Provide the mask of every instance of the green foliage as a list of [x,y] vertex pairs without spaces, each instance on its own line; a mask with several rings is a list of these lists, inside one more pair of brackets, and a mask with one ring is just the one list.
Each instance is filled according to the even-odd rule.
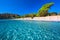
[[48,13],[47,16],[54,16],[59,15],[55,12],[50,12],[52,13]]
[[44,5],[43,5],[41,9],[38,10],[41,11],[39,10],[44,10],[48,11],[50,7],[55,3],[51,2],[49,3],[48,3]]
[[17,16],[14,18],[21,18],[21,16]]
[[39,8],[38,14],[35,16],[46,16],[48,13],[48,11],[50,8],[54,3],[52,2],[50,3],[48,3],[42,6],[40,10]]
[[55,3],[52,2],[48,3],[44,5],[39,9],[37,14],[31,13],[33,14],[27,14],[23,16],[20,17],[22,18],[29,17],[33,18],[34,17],[41,17],[46,16],[57,15],[57,13],[56,12],[48,13],[48,11],[50,8],[50,7]]
[[49,13],[51,15],[49,16],[54,16],[58,14],[55,12]]
[[60,16],[60,12],[58,15]]
[[35,17],[35,14],[27,14],[23,16],[24,18],[27,17],[31,17],[31,18]]

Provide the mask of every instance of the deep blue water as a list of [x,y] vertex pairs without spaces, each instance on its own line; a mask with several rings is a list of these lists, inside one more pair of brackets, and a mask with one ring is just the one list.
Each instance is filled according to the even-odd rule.
[[43,22],[39,21],[25,21],[19,20],[21,21],[17,20],[0,20],[0,40],[60,40],[60,22],[44,22],[42,21]]

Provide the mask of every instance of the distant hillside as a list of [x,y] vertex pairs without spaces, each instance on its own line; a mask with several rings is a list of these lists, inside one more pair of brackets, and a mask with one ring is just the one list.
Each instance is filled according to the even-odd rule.
[[0,19],[11,19],[20,17],[20,15],[14,14],[6,13],[2,13],[4,14],[0,14]]

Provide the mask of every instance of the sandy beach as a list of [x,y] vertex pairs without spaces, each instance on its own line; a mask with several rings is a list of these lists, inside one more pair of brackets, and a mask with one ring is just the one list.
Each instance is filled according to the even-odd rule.
[[60,21],[60,16],[48,16],[44,17],[34,17],[33,19],[30,17],[25,18],[21,18],[13,19],[14,20],[33,20],[44,21]]

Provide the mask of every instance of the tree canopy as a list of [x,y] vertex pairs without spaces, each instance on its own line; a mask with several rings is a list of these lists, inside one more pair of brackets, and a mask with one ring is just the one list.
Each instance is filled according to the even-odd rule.
[[52,2],[48,3],[44,5],[38,10],[38,14],[35,16],[46,16],[48,13],[48,9],[49,11],[50,7],[55,3]]

